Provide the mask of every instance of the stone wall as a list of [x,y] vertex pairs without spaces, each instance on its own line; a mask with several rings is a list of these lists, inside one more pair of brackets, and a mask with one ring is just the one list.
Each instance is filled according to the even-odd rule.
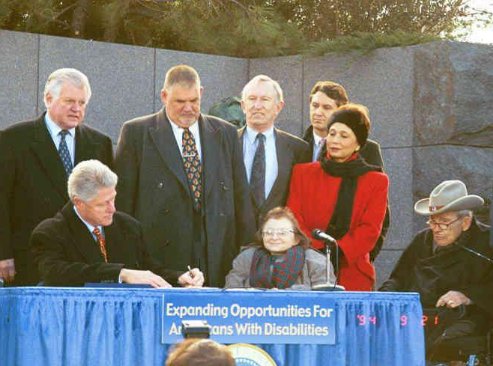
[[[390,197],[392,224],[384,250],[376,262],[379,283],[386,278],[396,260],[415,232],[423,227],[423,220],[412,213],[415,200],[427,196],[434,186],[446,179],[463,179],[471,192],[480,195],[490,203],[493,197],[493,47],[455,42],[441,42],[403,48],[380,49],[367,54],[353,53],[312,58],[298,56],[262,59],[245,59],[190,53],[5,31],[0,31],[0,106],[3,112],[0,116],[0,129],[17,121],[34,117],[44,110],[42,95],[45,80],[51,71],[61,67],[76,67],[88,75],[93,91],[85,122],[107,132],[116,144],[121,124],[126,120],[158,110],[161,106],[159,95],[165,72],[170,66],[180,63],[190,64],[198,70],[205,88],[202,109],[206,112],[212,104],[227,96],[239,95],[244,84],[258,73],[267,74],[280,82],[285,94],[286,105],[277,122],[279,128],[300,136],[309,123],[308,96],[312,85],[318,80],[328,79],[342,83],[347,89],[351,100],[369,106],[372,123],[371,137],[381,143],[387,173],[391,180]],[[488,213],[486,208],[481,213],[487,221]]]

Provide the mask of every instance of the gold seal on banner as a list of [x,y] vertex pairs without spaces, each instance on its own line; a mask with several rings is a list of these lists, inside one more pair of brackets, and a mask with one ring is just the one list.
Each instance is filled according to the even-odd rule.
[[240,343],[232,344],[228,346],[235,360],[237,366],[277,366],[275,362],[268,353],[259,347],[250,344]]

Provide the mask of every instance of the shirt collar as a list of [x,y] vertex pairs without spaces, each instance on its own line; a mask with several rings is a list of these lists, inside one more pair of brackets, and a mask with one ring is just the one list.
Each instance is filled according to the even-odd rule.
[[[183,131],[184,128],[181,127],[169,118],[169,117],[166,112],[166,115],[167,117],[170,122],[172,129],[175,133],[179,131]],[[195,137],[199,132],[199,125],[197,122],[199,121],[195,121],[192,125],[189,126],[189,129]]]
[[[77,210],[75,206],[73,206],[73,208],[76,214],[79,218],[85,225],[91,233],[93,233],[95,226],[92,225],[83,219]],[[97,228],[101,231],[99,232],[103,232],[103,228],[101,226],[97,226]]]
[[[45,115],[45,122],[47,127],[49,131],[52,136],[58,136],[59,132],[63,129],[51,119],[48,112]],[[75,127],[67,130],[72,137],[75,135]]]
[[326,138],[324,138],[318,135],[313,131],[314,145],[318,146],[321,140]]
[[[248,142],[252,144],[255,142],[257,136],[260,132],[257,131],[253,129],[248,126],[246,126],[246,130],[245,130],[247,137]],[[274,135],[274,128],[272,125],[269,129],[261,133],[265,136],[266,140],[271,139]]]

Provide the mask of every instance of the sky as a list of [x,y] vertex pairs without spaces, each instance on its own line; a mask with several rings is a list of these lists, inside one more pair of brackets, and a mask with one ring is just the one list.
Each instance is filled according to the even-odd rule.
[[[472,42],[477,43],[486,43],[493,44],[493,25],[490,25],[486,28],[473,27],[473,32],[468,36],[464,38],[464,41]],[[472,8],[480,10],[486,10],[493,13],[493,0],[470,0],[469,4]]]

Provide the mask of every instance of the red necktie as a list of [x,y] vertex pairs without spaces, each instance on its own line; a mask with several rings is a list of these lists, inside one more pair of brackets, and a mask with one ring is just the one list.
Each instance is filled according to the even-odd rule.
[[108,262],[107,255],[105,240],[100,230],[96,227],[95,227],[93,231],[93,232],[97,239],[100,249],[100,250],[105,262],[107,263]]

